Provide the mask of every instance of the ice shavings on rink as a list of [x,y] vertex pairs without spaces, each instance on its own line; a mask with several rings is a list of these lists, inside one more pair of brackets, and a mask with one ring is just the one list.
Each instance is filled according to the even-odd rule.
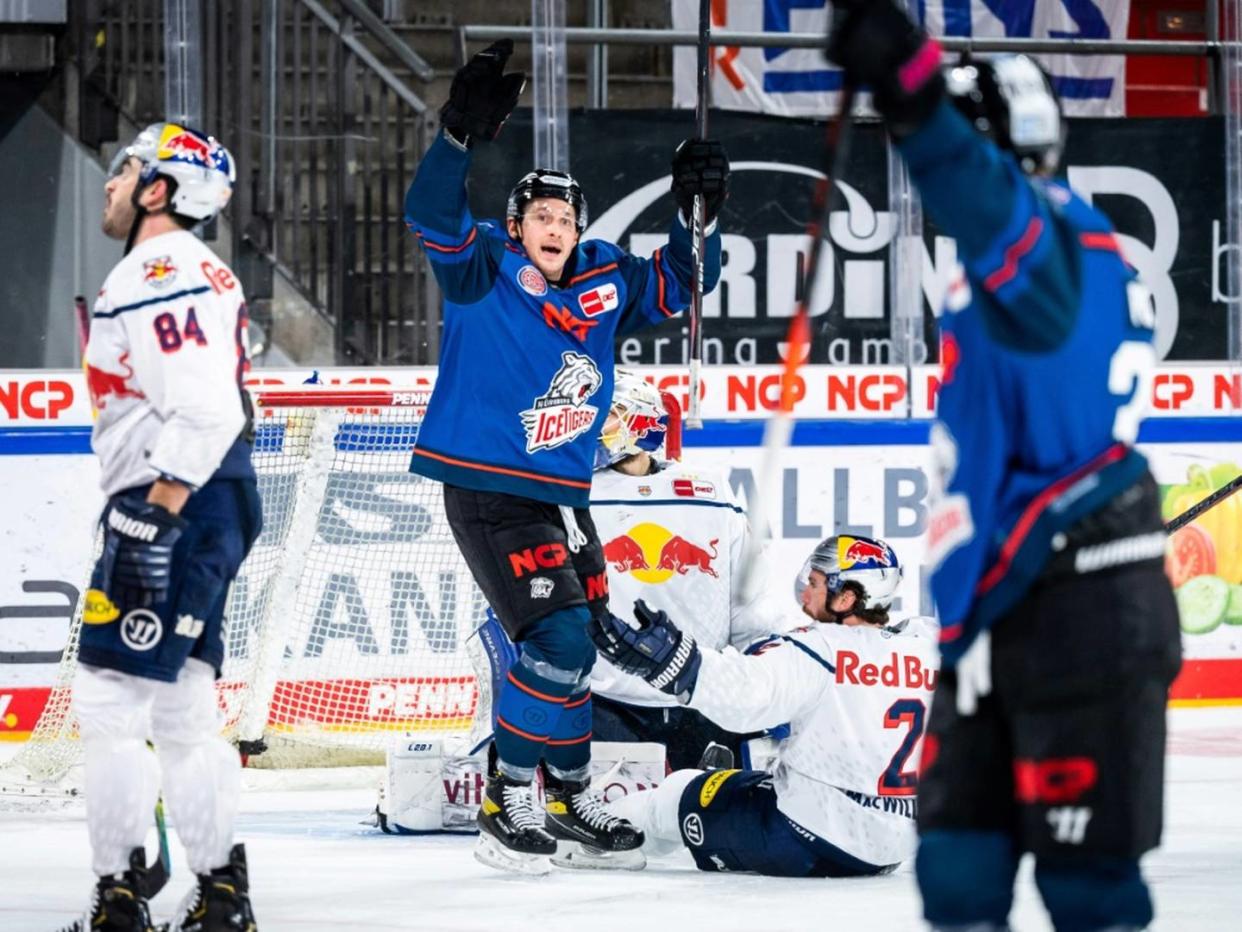
[[[344,789],[252,788],[244,795],[237,836],[247,844],[252,873],[252,895],[261,929],[266,931],[343,929],[538,932],[644,932],[657,929],[750,930],[898,931],[922,929],[912,869],[908,865],[887,877],[850,880],[789,880],[696,872],[685,854],[655,859],[642,873],[556,872],[542,880],[499,874],[472,859],[473,837],[393,837],[361,824],[375,802],[371,773]],[[1242,908],[1242,809],[1237,793],[1242,781],[1242,708],[1175,709],[1172,713],[1165,845],[1143,861],[1156,895],[1157,931],[1212,932],[1238,929]],[[47,932],[69,921],[86,902],[92,883],[84,818],[80,808],[34,814],[0,808],[0,928],[8,932]],[[1011,923],[1018,932],[1050,929],[1034,888],[1028,863],[1021,876]],[[166,919],[191,881],[172,832],[174,879],[152,906],[157,919]],[[256,784],[272,781],[269,775],[255,775]]]

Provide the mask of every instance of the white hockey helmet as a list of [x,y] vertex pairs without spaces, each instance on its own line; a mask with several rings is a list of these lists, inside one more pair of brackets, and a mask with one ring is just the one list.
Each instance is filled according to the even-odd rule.
[[198,222],[212,218],[226,206],[232,194],[235,177],[234,161],[227,149],[211,136],[173,123],[154,123],[142,130],[132,142],[118,151],[112,162],[110,174],[117,175],[130,157],[142,163],[134,200],[139,192],[160,177],[169,180],[172,191],[168,209],[173,214]]
[[827,587],[833,593],[839,592],[847,582],[856,583],[863,591],[859,604],[862,609],[887,610],[891,605],[902,576],[902,569],[891,546],[879,539],[859,536],[833,535],[818,544],[804,563],[795,581],[795,598],[800,604],[803,592],[809,584],[811,570],[818,570],[825,574]]
[[594,469],[603,469],[630,456],[643,452],[654,453],[663,445],[669,422],[669,415],[659,392],[653,385],[630,370],[616,369],[612,401],[608,415],[604,422],[596,452]]

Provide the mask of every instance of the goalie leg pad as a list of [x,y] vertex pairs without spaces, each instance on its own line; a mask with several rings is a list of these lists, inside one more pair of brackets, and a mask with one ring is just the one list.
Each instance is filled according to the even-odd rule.
[[130,868],[130,852],[141,847],[153,820],[153,811],[159,792],[159,763],[146,745],[154,683],[118,671],[81,665],[74,682],[73,699],[84,747],[84,793],[87,805],[87,820],[92,849],[92,868],[100,876],[122,873]]
[[227,866],[233,843],[233,829],[240,797],[240,761],[237,751],[219,735],[220,715],[216,700],[213,667],[201,661],[189,659],[174,684],[157,684],[152,717],[152,731],[165,777],[164,790],[179,838],[185,847],[188,865],[197,875]]

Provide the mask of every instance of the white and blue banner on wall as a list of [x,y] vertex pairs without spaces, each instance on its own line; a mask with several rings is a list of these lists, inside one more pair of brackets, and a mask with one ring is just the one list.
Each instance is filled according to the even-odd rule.
[[[824,116],[837,113],[842,73],[826,64],[819,48],[712,46],[710,100],[714,107],[791,116]],[[929,32],[937,36],[985,38],[1126,39],[1130,0],[918,0],[917,10]],[[1120,55],[1040,55],[1070,116],[1125,116],[1125,57]],[[713,31],[825,34],[830,8],[829,0],[711,0]],[[674,106],[694,108],[697,88],[696,49],[679,46],[674,54]],[[699,0],[673,0],[673,27],[679,30],[697,31]]]

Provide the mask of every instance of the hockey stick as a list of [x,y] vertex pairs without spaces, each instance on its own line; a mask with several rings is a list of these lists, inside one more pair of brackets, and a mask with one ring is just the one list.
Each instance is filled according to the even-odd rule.
[[[704,285],[704,264],[706,232],[706,204],[702,194],[695,194],[691,221],[693,276],[689,317],[689,402],[685,425],[688,429],[700,429],[702,425],[700,405],[701,367],[703,342],[702,325],[702,309]],[[695,131],[697,139],[706,139],[708,126],[708,114],[707,110],[710,19],[711,0],[700,0],[697,51],[697,89],[695,123]]]
[[807,232],[810,237],[810,247],[804,266],[801,297],[789,327],[778,409],[765,425],[762,458],[755,478],[753,499],[748,502],[749,535],[748,552],[742,563],[741,593],[749,597],[772,504],[780,495],[772,495],[778,472],[780,454],[789,445],[793,428],[792,410],[796,399],[794,393],[798,370],[809,356],[811,340],[809,305],[817,278],[822,254],[822,243],[836,181],[841,174],[848,156],[852,112],[856,89],[848,83],[844,86],[838,119],[828,125],[824,155],[824,175],[817,185]]
[[1223,501],[1242,488],[1242,475],[1240,475],[1165,524],[1166,531],[1171,534]]
[[91,321],[91,315],[84,296],[75,296],[74,301],[75,317],[80,355],[84,357],[89,336]]

